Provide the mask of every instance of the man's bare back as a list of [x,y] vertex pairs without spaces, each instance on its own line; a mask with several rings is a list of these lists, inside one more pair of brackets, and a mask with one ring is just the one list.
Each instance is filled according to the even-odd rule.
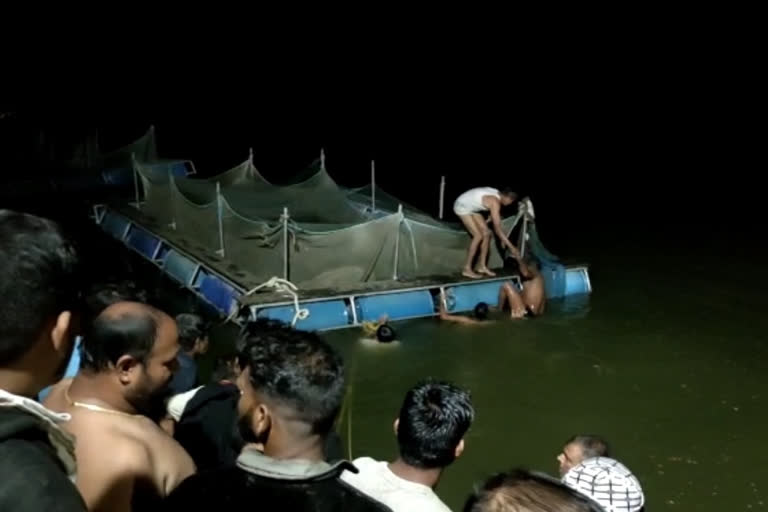
[[77,485],[91,512],[116,512],[131,511],[131,502],[140,510],[141,503],[152,502],[166,496],[187,477],[196,472],[193,461],[180,445],[151,420],[145,416],[91,409],[71,404],[66,392],[72,381],[67,380],[55,385],[44,404],[55,411],[70,413],[72,418],[65,428],[76,436],[76,455],[78,462]]

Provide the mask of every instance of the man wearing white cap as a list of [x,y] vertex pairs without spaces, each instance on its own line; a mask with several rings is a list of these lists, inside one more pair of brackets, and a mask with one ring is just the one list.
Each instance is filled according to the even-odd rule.
[[644,495],[639,481],[626,466],[613,459],[605,457],[590,458],[571,468],[563,477],[563,482],[573,489],[589,497],[601,505],[608,512],[638,512],[644,509]]

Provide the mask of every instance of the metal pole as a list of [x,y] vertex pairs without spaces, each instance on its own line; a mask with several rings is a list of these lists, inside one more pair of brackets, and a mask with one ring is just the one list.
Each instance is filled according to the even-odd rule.
[[282,218],[283,222],[283,279],[288,280],[289,278],[288,274],[289,272],[288,259],[289,255],[288,232],[288,219],[289,217],[288,208],[284,207]]
[[395,245],[394,261],[393,276],[393,280],[398,280],[398,272],[399,252],[400,232],[400,228],[403,220],[402,215],[402,206],[403,205],[399,204],[398,209],[398,213],[400,216],[400,222],[398,223],[397,230]]
[[375,162],[373,159],[371,162],[371,213],[375,212],[375,188],[376,190],[375,183]]
[[175,220],[175,205],[175,182],[170,167],[168,169],[168,177],[169,181],[168,186],[170,191],[171,207],[171,211],[172,215],[171,220],[172,221],[169,225],[172,229],[176,230],[177,226]]
[[525,212],[523,218],[523,223],[521,228],[519,246],[520,258],[523,259],[525,255],[525,251],[527,234],[527,228],[528,218]]
[[320,157],[321,170],[325,171],[325,155],[324,150],[325,149],[321,148]]
[[445,175],[441,176],[439,199],[439,219],[443,220],[444,204],[445,182]]
[[224,237],[223,228],[223,208],[221,192],[220,187],[220,182],[217,181],[216,184],[217,206],[218,228],[219,232],[219,236],[220,248],[217,252],[223,258],[225,255]]
[[131,158],[133,170],[134,178],[135,196],[136,208],[140,210],[139,190],[138,179],[138,174],[137,163],[135,157],[135,153],[131,153]]

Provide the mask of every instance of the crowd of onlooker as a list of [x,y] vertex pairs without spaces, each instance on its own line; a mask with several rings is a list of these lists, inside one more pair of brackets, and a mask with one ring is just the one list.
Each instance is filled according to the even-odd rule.
[[[365,457],[345,461],[335,427],[345,396],[345,369],[341,356],[317,334],[262,320],[243,327],[232,353],[219,357],[210,382],[199,383],[196,358],[207,351],[209,327],[201,316],[185,313],[173,318],[149,303],[146,292],[127,280],[93,283],[75,245],[55,222],[27,214],[0,209],[0,475],[0,511],[53,511],[232,510],[234,506],[283,511],[449,511],[436,492],[442,473],[463,454],[465,436],[476,417],[469,392],[455,384],[427,379],[408,390],[392,427],[400,450],[388,462]],[[642,511],[645,499],[639,482],[624,465],[612,458],[607,442],[596,436],[575,436],[566,442],[559,457],[560,479],[520,468],[491,476],[469,496],[463,509],[468,512],[525,511]]]

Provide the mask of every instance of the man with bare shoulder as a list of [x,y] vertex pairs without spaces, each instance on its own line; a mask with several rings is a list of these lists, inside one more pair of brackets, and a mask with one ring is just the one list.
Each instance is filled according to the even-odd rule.
[[[478,187],[466,191],[457,198],[454,204],[454,213],[459,217],[472,238],[468,248],[467,257],[462,272],[463,277],[476,278],[496,275],[487,266],[488,256],[492,234],[483,215],[485,212],[489,212],[493,230],[502,246],[510,251],[514,257],[519,257],[519,251],[510,241],[502,229],[500,211],[502,206],[507,206],[513,203],[517,198],[517,194],[510,189],[499,190],[494,188],[486,187]],[[477,262],[473,271],[473,264],[477,255]]]
[[77,438],[76,455],[78,460],[77,485],[91,512],[122,512],[151,509],[187,477],[195,472],[194,462],[178,443],[145,415],[156,409],[155,401],[163,397],[174,372],[179,348],[175,321],[166,314],[147,305],[133,302],[119,302],[108,307],[97,316],[82,343],[81,371],[74,379],[62,381],[53,388],[45,403],[53,410],[70,414],[72,419],[66,427]]

